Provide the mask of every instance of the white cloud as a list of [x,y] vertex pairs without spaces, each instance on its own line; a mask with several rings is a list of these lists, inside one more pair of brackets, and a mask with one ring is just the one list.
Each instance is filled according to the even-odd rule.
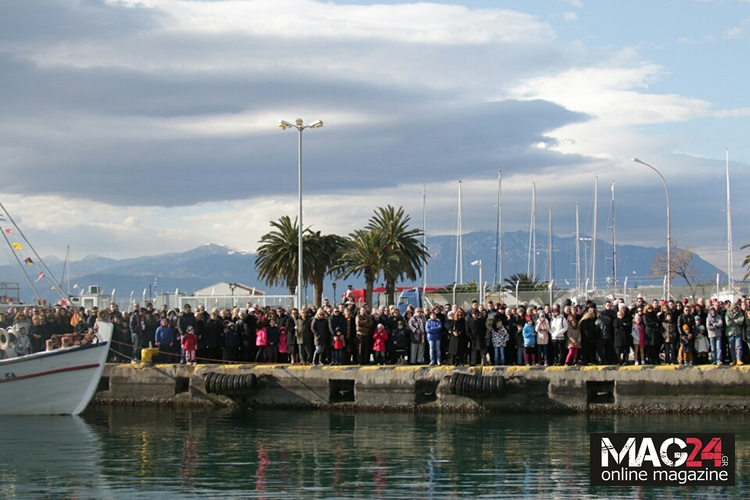
[[570,22],[574,22],[578,20],[578,13],[577,13],[573,11],[571,11],[563,13],[563,19],[566,21]]

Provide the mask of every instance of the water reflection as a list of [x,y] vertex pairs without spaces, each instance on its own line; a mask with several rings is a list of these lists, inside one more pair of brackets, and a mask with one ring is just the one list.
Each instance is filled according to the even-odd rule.
[[[205,497],[214,498],[464,498],[468,497],[633,498],[737,497],[749,487],[744,465],[750,442],[746,416],[622,416],[470,415],[356,414],[288,411],[241,412],[173,410],[150,408],[92,408],[84,414],[85,421],[68,419],[63,422],[65,427],[44,434],[33,430],[51,427],[48,422],[33,423],[25,431],[34,435],[37,457],[44,455],[38,449],[47,446],[49,463],[37,470],[10,465],[25,443],[20,437],[1,447],[3,497],[23,497],[17,488],[53,497],[116,498],[142,498],[146,492],[158,491],[163,498]],[[712,430],[737,433],[737,487],[733,489],[647,488],[589,488],[589,433],[619,431],[708,432]],[[79,466],[97,474],[81,476]]]

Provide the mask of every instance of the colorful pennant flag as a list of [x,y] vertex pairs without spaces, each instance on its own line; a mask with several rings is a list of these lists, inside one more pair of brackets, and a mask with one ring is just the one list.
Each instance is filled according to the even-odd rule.
[[23,246],[19,243],[17,242],[13,242],[11,246],[16,250],[19,251],[23,250]]
[[7,234],[14,234],[13,230],[9,228],[5,229],[5,231]]
[[45,277],[44,273],[42,272],[40,272],[36,280],[34,281],[37,282]]
[[23,261],[28,265],[32,265],[34,264],[33,260],[29,257],[28,257]]

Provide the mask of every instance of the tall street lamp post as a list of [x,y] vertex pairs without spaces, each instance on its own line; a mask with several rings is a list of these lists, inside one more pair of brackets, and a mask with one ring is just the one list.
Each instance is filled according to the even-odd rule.
[[671,298],[671,278],[672,280],[671,271],[671,226],[670,207],[669,192],[667,184],[665,179],[661,173],[656,168],[649,164],[644,162],[637,158],[632,158],[632,161],[641,164],[650,168],[658,174],[664,185],[666,196],[667,235],[667,273],[666,296],[667,301]]
[[322,120],[317,120],[305,126],[302,119],[298,118],[293,124],[282,119],[277,127],[283,130],[290,128],[294,128],[298,130],[298,199],[299,204],[298,211],[298,266],[297,289],[296,307],[301,311],[303,299],[303,218],[302,191],[302,131],[308,128],[320,128],[324,126]]

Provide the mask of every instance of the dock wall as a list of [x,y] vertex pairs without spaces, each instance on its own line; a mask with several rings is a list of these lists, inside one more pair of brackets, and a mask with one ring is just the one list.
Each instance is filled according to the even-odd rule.
[[[107,364],[93,404],[140,404],[290,408],[310,408],[401,411],[576,412],[694,412],[747,411],[750,406],[750,368],[707,365],[681,367],[673,365],[658,366],[514,367],[482,367],[457,369],[449,366],[334,366],[318,367],[287,365],[175,365]],[[215,379],[217,388],[208,387],[207,379]],[[253,386],[238,387],[252,378]]]

